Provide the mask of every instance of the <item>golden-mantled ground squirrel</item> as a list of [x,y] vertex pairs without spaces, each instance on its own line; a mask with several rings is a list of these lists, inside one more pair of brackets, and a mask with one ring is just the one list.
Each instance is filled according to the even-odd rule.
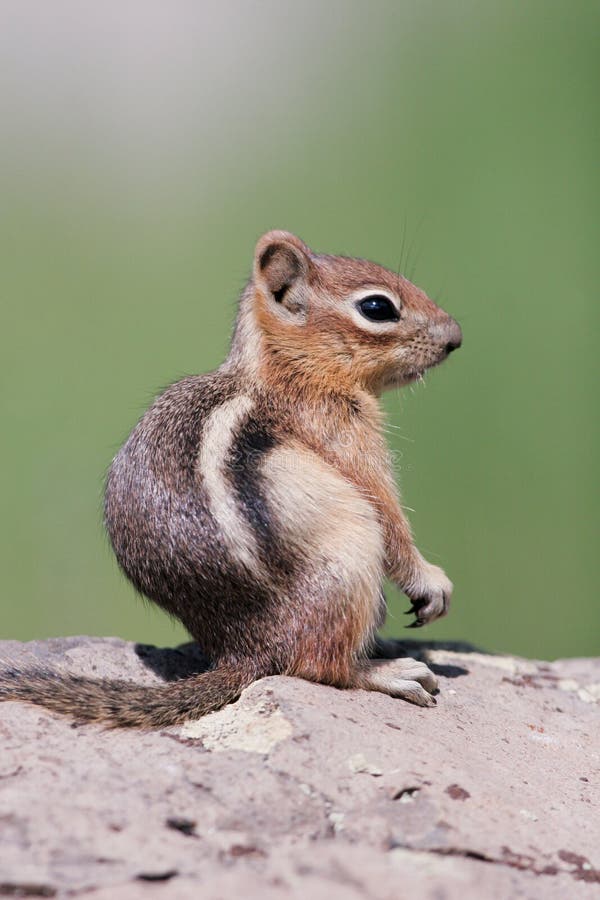
[[418,626],[446,614],[453,586],[441,568],[426,562],[413,543],[410,528],[400,506],[382,428],[382,415],[377,398],[384,389],[412,382],[462,344],[460,326],[408,280],[369,261],[313,253],[298,237],[283,231],[271,231],[258,240],[251,279],[242,294],[230,354],[215,373],[185,378],[167,389],[145,414],[111,465],[106,487],[105,523],[120,566],[137,589],[183,623],[214,666],[210,671],[154,688],[47,672],[7,671],[0,674],[0,699],[28,700],[81,719],[121,726],[166,726],[201,716],[235,699],[246,685],[263,676],[283,673],[338,687],[377,690],[426,706],[434,704],[435,677],[423,663],[407,658],[385,663],[370,658],[385,611],[381,582],[390,577],[411,600]]

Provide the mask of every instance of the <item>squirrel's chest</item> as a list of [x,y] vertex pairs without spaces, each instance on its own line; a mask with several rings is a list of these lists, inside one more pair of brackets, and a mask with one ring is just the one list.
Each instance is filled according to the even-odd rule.
[[307,427],[305,437],[313,448],[324,460],[337,469],[346,477],[357,484],[370,483],[374,478],[381,477],[391,470],[391,458],[377,419],[369,415],[354,415],[325,418],[320,422],[316,420]]

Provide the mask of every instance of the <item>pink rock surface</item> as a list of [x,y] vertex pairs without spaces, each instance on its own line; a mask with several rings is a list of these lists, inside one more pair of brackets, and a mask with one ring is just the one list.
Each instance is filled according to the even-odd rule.
[[[197,722],[155,732],[106,731],[96,726],[79,726],[41,709],[17,703],[0,704],[0,896],[90,896],[99,900],[216,898],[369,898],[391,900],[412,896],[442,900],[473,898],[591,898],[600,896],[600,660],[571,660],[543,663],[475,652],[464,646],[411,644],[410,655],[422,655],[439,673],[441,690],[436,709],[421,709],[377,693],[341,691],[285,677],[263,679],[246,690],[238,702]],[[23,666],[36,663],[96,676],[120,677],[148,683],[192,672],[202,660],[192,646],[169,650],[143,648],[115,639],[73,638],[26,644],[0,643],[0,660]]]

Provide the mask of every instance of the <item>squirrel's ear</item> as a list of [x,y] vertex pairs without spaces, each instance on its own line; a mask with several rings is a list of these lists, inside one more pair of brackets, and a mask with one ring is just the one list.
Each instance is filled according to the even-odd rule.
[[274,301],[292,313],[302,313],[306,311],[308,296],[307,284],[311,265],[309,249],[293,234],[283,231],[270,231],[260,238],[256,247],[254,263],[254,283],[267,292]]

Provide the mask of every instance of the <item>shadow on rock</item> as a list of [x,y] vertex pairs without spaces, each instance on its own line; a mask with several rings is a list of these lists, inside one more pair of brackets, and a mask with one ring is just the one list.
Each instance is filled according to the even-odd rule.
[[466,655],[470,653],[487,653],[478,648],[466,642],[454,641],[444,641],[424,642],[411,640],[384,638],[378,638],[375,651],[377,658],[395,659],[408,656],[426,663],[435,674],[448,678],[455,678],[469,674],[469,669],[461,665],[435,662],[431,657],[432,652],[439,651],[449,651]]
[[162,648],[144,644],[135,644],[134,650],[139,659],[145,666],[167,682],[190,677],[207,671],[210,667],[210,663],[202,653],[198,645],[193,642],[189,642],[173,648]]
[[[210,662],[202,653],[198,645],[192,641],[173,648],[161,648],[151,645],[137,643],[134,648],[136,654],[143,665],[168,682],[200,674],[210,669]],[[378,640],[376,654],[378,658],[394,659],[409,656],[425,662],[435,674],[448,678],[455,678],[469,674],[469,670],[463,666],[452,664],[441,664],[431,660],[430,651],[447,650],[463,654],[485,652],[469,644],[461,642],[424,642],[387,638]]]

